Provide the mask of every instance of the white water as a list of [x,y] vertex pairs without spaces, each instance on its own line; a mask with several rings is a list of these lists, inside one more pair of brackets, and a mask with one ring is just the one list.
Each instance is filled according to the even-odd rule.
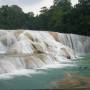
[[[81,53],[89,52],[89,50],[87,50],[87,47],[89,47],[89,37],[87,37],[76,35],[65,34],[57,33],[58,34],[53,33],[57,36],[55,36],[49,32],[45,31],[40,31],[22,30],[17,30],[19,31],[14,30],[10,31],[0,30],[0,64],[0,74],[3,75],[6,73],[20,74],[20,75],[26,72],[26,73],[30,71],[32,73],[31,69],[37,69],[39,68],[44,69],[54,67],[59,67],[61,68],[65,66],[63,63],[62,65],[59,63],[64,62],[68,62],[70,58],[71,59],[74,59],[76,55],[80,54]],[[21,71],[23,73],[17,73]]]
[[89,50],[90,46],[90,37],[88,36],[84,36],[72,34],[65,34],[59,33],[58,36],[59,39],[58,40],[65,45],[68,46],[74,50],[74,54],[79,55],[83,54],[88,53],[90,52],[90,48]]

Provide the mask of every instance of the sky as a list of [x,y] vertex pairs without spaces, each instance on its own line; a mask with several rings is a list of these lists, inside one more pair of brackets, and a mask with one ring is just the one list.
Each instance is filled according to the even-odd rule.
[[[27,13],[28,12],[34,12],[35,14],[39,14],[39,12],[41,8],[42,7],[46,6],[48,9],[52,4],[53,6],[53,0],[0,0],[0,6],[5,5],[16,5],[20,6],[23,10],[23,11]],[[74,5],[79,2],[78,1],[78,0],[71,0],[73,6]]]

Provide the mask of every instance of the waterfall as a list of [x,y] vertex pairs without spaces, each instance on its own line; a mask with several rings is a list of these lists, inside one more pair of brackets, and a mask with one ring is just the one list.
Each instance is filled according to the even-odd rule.
[[72,34],[68,34],[58,33],[57,36],[58,40],[57,41],[64,44],[65,45],[73,49],[75,55],[82,55],[86,53],[90,53],[90,48],[89,50],[90,46],[90,42],[89,44],[90,40],[90,37],[89,36],[85,36]]
[[89,52],[88,48],[90,47],[89,42],[89,37],[81,36],[80,35],[68,34],[57,33],[45,31],[41,31],[23,30],[0,30],[0,73],[10,73],[15,72],[19,70],[27,69],[27,70],[31,69],[35,69],[40,68],[47,65],[57,64],[61,63],[62,60],[74,59],[76,55],[83,53]]

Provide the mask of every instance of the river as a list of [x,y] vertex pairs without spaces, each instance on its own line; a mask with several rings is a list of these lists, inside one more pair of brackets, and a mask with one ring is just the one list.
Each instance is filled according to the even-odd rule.
[[[65,61],[65,60],[63,61],[59,64],[57,64],[53,66],[54,65],[50,66],[44,67],[41,69],[37,68],[39,69],[32,69],[32,73],[28,73],[21,75],[10,75],[6,74],[0,75],[0,90],[19,90],[19,89],[21,90],[30,89],[28,90],[33,89],[53,89],[58,88],[56,82],[61,80],[63,81],[64,79],[69,77],[70,79],[69,74],[71,75],[72,74],[74,75],[75,74],[77,78],[77,74],[80,77],[86,78],[84,77],[90,77],[90,54],[86,55],[85,55],[73,60],[69,60]],[[90,88],[89,84],[88,86],[87,84],[87,88]],[[81,84],[80,84],[79,87],[83,85]]]

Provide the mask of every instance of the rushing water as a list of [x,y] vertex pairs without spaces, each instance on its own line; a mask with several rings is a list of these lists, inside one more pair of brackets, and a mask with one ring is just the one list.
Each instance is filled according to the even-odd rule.
[[[86,88],[87,86],[89,89],[90,83],[90,71],[89,73],[90,65],[90,56],[87,54],[90,53],[90,37],[71,34],[66,34],[44,31],[45,32],[41,31],[21,30],[11,30],[4,31],[6,30],[0,30],[0,90],[4,90],[8,89],[15,90],[22,89],[20,90],[27,89],[49,89],[68,88],[81,88],[82,86]],[[75,58],[81,55],[85,55],[80,58]]]
[[[0,90],[4,90],[9,89],[13,90],[14,88],[14,90],[17,89],[15,90],[22,89],[20,90],[29,89],[49,89],[56,88],[55,84],[56,85],[55,83],[54,85],[55,81],[62,80],[67,77],[65,77],[65,73],[67,76],[67,72],[68,74],[71,73],[76,74],[80,76],[81,77],[90,77],[90,55],[87,55],[83,56],[77,59],[68,61],[62,61],[62,63],[58,65],[57,63],[55,67],[55,64],[53,68],[53,66],[47,66],[47,68],[44,67],[43,69],[32,70],[32,73],[27,73],[26,75],[22,75],[18,76],[19,75],[3,75],[4,77],[3,79],[1,75],[0,78],[1,76],[0,83]],[[7,77],[6,79],[4,78]],[[85,68],[86,67],[88,68]],[[13,78],[10,78],[11,77]],[[87,87],[88,89],[88,86]]]

